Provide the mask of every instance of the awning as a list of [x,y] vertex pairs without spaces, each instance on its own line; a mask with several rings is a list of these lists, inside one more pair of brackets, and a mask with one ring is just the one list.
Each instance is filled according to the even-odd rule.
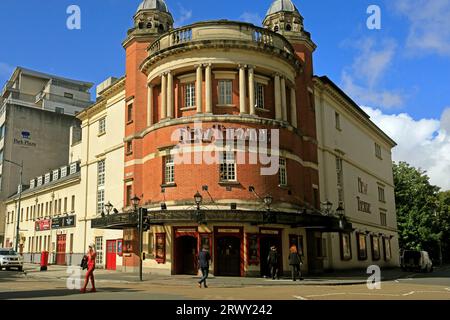
[[[334,216],[303,212],[295,213],[286,212],[264,211],[228,210],[161,210],[157,211],[149,211],[147,215],[147,220],[152,225],[162,225],[174,223],[223,223],[225,222],[246,223],[254,225],[265,225],[269,224],[282,225],[293,227],[306,228],[324,232],[345,232],[352,231],[352,225],[345,218],[341,218]],[[119,229],[136,228],[138,224],[138,217],[136,213],[118,213],[91,220],[91,228],[98,229]]]

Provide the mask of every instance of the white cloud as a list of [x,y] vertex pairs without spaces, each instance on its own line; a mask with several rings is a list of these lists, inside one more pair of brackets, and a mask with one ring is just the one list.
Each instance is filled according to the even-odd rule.
[[383,108],[391,108],[403,106],[404,101],[404,96],[399,92],[384,89],[379,85],[382,80],[389,69],[395,56],[397,44],[394,40],[389,39],[376,43],[374,39],[367,39],[354,42],[355,47],[358,51],[351,66],[344,69],[342,73],[342,88],[351,96],[361,104],[374,105]]
[[416,120],[406,113],[388,115],[383,113],[380,109],[375,109],[368,107],[362,107],[364,111],[370,115],[372,121],[376,124],[393,139],[397,142],[398,146],[393,151],[393,161],[405,161],[415,167],[426,170],[432,184],[434,184],[446,190],[450,190],[450,107],[445,109],[440,120],[436,119],[424,119]]
[[410,22],[409,32],[406,45],[410,53],[436,53],[440,55],[450,55],[450,1],[446,0],[396,0],[395,7],[399,13],[407,17]]
[[175,27],[179,27],[183,25],[184,23],[192,18],[192,10],[189,10],[185,8],[180,4],[178,4],[179,8],[179,16],[174,23]]
[[240,21],[242,21],[254,24],[256,26],[261,26],[263,19],[258,13],[244,12],[239,18]]

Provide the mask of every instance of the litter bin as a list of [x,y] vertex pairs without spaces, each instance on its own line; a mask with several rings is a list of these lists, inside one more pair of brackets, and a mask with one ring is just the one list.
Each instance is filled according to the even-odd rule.
[[44,251],[41,253],[40,270],[41,271],[47,271],[48,263],[48,259],[49,253],[48,251]]

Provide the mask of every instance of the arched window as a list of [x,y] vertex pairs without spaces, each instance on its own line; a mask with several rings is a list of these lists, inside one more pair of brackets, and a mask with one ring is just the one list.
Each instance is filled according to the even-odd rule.
[[292,29],[291,25],[289,24],[287,24],[286,27],[286,31],[291,31]]
[[278,32],[279,30],[279,28],[277,24],[274,28],[274,32]]
[[139,22],[138,24],[138,28],[141,29],[145,28],[144,27],[144,22]]
[[149,22],[147,24],[147,29],[148,29],[152,28],[152,24],[153,23]]
[[161,23],[159,26],[159,32],[164,32],[164,27]]

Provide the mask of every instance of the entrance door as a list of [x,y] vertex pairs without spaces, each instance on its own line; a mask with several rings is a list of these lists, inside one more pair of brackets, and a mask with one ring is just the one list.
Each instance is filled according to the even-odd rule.
[[106,245],[106,269],[109,270],[116,270],[116,240],[107,240]]
[[180,236],[175,241],[176,268],[176,274],[180,274],[197,275],[197,238],[192,236]]
[[318,274],[323,273],[324,269],[322,249],[322,233],[309,230],[308,229],[307,236],[308,260],[308,273]]
[[240,270],[241,260],[240,252],[241,244],[241,240],[237,237],[221,237],[217,239],[217,270],[215,273],[220,276],[240,276],[241,274]]
[[267,260],[271,247],[274,246],[276,247],[279,254],[279,271],[281,276],[283,271],[282,268],[282,254],[281,252],[282,248],[282,244],[280,236],[261,236],[260,241],[260,258],[261,276],[263,277],[265,276],[270,277],[271,273],[269,265]]
[[60,234],[62,235],[57,235],[57,245],[56,260],[56,264],[59,265],[66,265],[66,254],[65,256],[66,250],[66,235],[64,234]]

